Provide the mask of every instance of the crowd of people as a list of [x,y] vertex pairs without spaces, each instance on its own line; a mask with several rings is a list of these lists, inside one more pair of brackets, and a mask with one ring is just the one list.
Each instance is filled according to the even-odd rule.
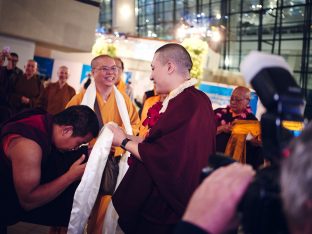
[[[237,225],[236,214],[237,206],[248,186],[252,181],[256,170],[264,166],[264,154],[262,150],[260,123],[250,109],[250,89],[239,85],[233,90],[228,106],[213,110],[209,96],[195,88],[197,81],[189,76],[193,65],[190,55],[184,47],[175,43],[169,43],[157,49],[152,60],[150,80],[154,83],[153,94],[142,103],[142,113],[138,113],[131,88],[127,87],[122,79],[124,65],[122,60],[108,55],[101,55],[92,59],[90,78],[87,85],[78,93],[67,83],[70,76],[69,67],[59,66],[57,74],[59,80],[44,87],[37,75],[37,61],[27,60],[24,72],[17,67],[18,57],[16,53],[1,52],[0,81],[1,140],[0,157],[0,233],[5,233],[6,227],[20,221],[25,221],[52,226],[51,233],[66,233],[71,211],[74,193],[83,174],[88,157],[97,139],[98,133],[103,126],[109,129],[113,134],[112,144],[107,162],[117,165],[126,152],[131,152],[128,162],[129,168],[125,173],[120,184],[116,186],[117,179],[116,174],[112,182],[113,189],[107,190],[104,182],[107,178],[107,168],[103,171],[101,187],[86,226],[86,233],[102,233],[107,208],[111,202],[118,215],[118,226],[114,232],[133,233],[225,233]],[[311,143],[309,137],[312,128],[311,124],[296,141],[292,143],[290,151],[293,155],[283,162],[281,179],[282,195],[285,205],[285,209],[292,233],[310,233],[312,228],[309,220],[312,213],[311,200],[312,196],[308,188],[312,180],[309,153]],[[217,152],[223,153],[239,162],[217,170],[201,183],[201,171],[207,164],[209,156]],[[290,180],[293,187],[289,188]]]

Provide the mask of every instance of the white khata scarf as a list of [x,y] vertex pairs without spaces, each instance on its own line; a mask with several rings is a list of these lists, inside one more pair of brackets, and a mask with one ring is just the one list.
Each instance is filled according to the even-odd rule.
[[[83,233],[83,231],[91,212],[98,194],[102,176],[111,147],[113,138],[113,133],[104,125],[100,132],[98,137],[92,150],[80,183],[75,193],[73,203],[70,220],[67,233],[70,234],[78,234]],[[129,116],[125,101],[122,95],[114,85],[115,97],[119,113],[128,135],[132,135],[132,128],[130,122]],[[117,226],[118,215],[111,201],[106,212],[103,229],[103,233],[107,233],[114,234]],[[96,98],[96,90],[95,83],[91,82],[84,95],[81,105],[86,105],[93,109]],[[115,190],[118,187],[128,168],[127,160],[131,153],[127,152],[122,157],[119,163],[119,173]]]

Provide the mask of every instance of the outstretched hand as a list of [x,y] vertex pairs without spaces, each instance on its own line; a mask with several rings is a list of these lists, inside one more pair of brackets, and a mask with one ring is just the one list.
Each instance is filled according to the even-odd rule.
[[109,123],[105,125],[112,131],[114,135],[113,140],[113,146],[120,146],[122,141],[127,137],[123,129],[121,128],[116,124],[112,122],[109,122]]
[[255,173],[250,166],[234,163],[229,166],[221,168],[216,171],[203,181],[203,182],[194,193],[190,201],[186,211],[183,217],[183,220],[192,223],[213,234],[222,233],[232,228],[236,217],[236,212],[237,206],[248,186],[252,180]]

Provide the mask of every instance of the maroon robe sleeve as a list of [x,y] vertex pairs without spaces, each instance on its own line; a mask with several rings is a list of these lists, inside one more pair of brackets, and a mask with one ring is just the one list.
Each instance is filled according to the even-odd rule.
[[[215,150],[215,139],[216,129],[214,116],[209,98],[203,93],[191,87],[170,101],[167,109],[156,124],[151,130],[149,137],[145,139],[144,143],[139,144],[139,152],[143,162],[135,161],[135,166],[131,165],[125,177],[113,197],[114,205],[120,217],[120,223],[122,228],[129,225],[130,219],[133,224],[135,215],[141,215],[150,220],[159,223],[177,223],[182,216],[191,195],[200,182],[200,175],[202,168],[206,166],[208,162],[208,158]],[[122,201],[122,191],[127,198],[127,202]],[[136,214],[130,212],[129,210],[137,210]]]

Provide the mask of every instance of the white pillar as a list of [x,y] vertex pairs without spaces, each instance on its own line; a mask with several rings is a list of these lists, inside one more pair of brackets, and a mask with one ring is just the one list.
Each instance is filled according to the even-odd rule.
[[113,30],[116,31],[126,33],[130,33],[128,34],[135,35],[136,33],[136,23],[135,4],[135,0],[117,0],[113,1]]

